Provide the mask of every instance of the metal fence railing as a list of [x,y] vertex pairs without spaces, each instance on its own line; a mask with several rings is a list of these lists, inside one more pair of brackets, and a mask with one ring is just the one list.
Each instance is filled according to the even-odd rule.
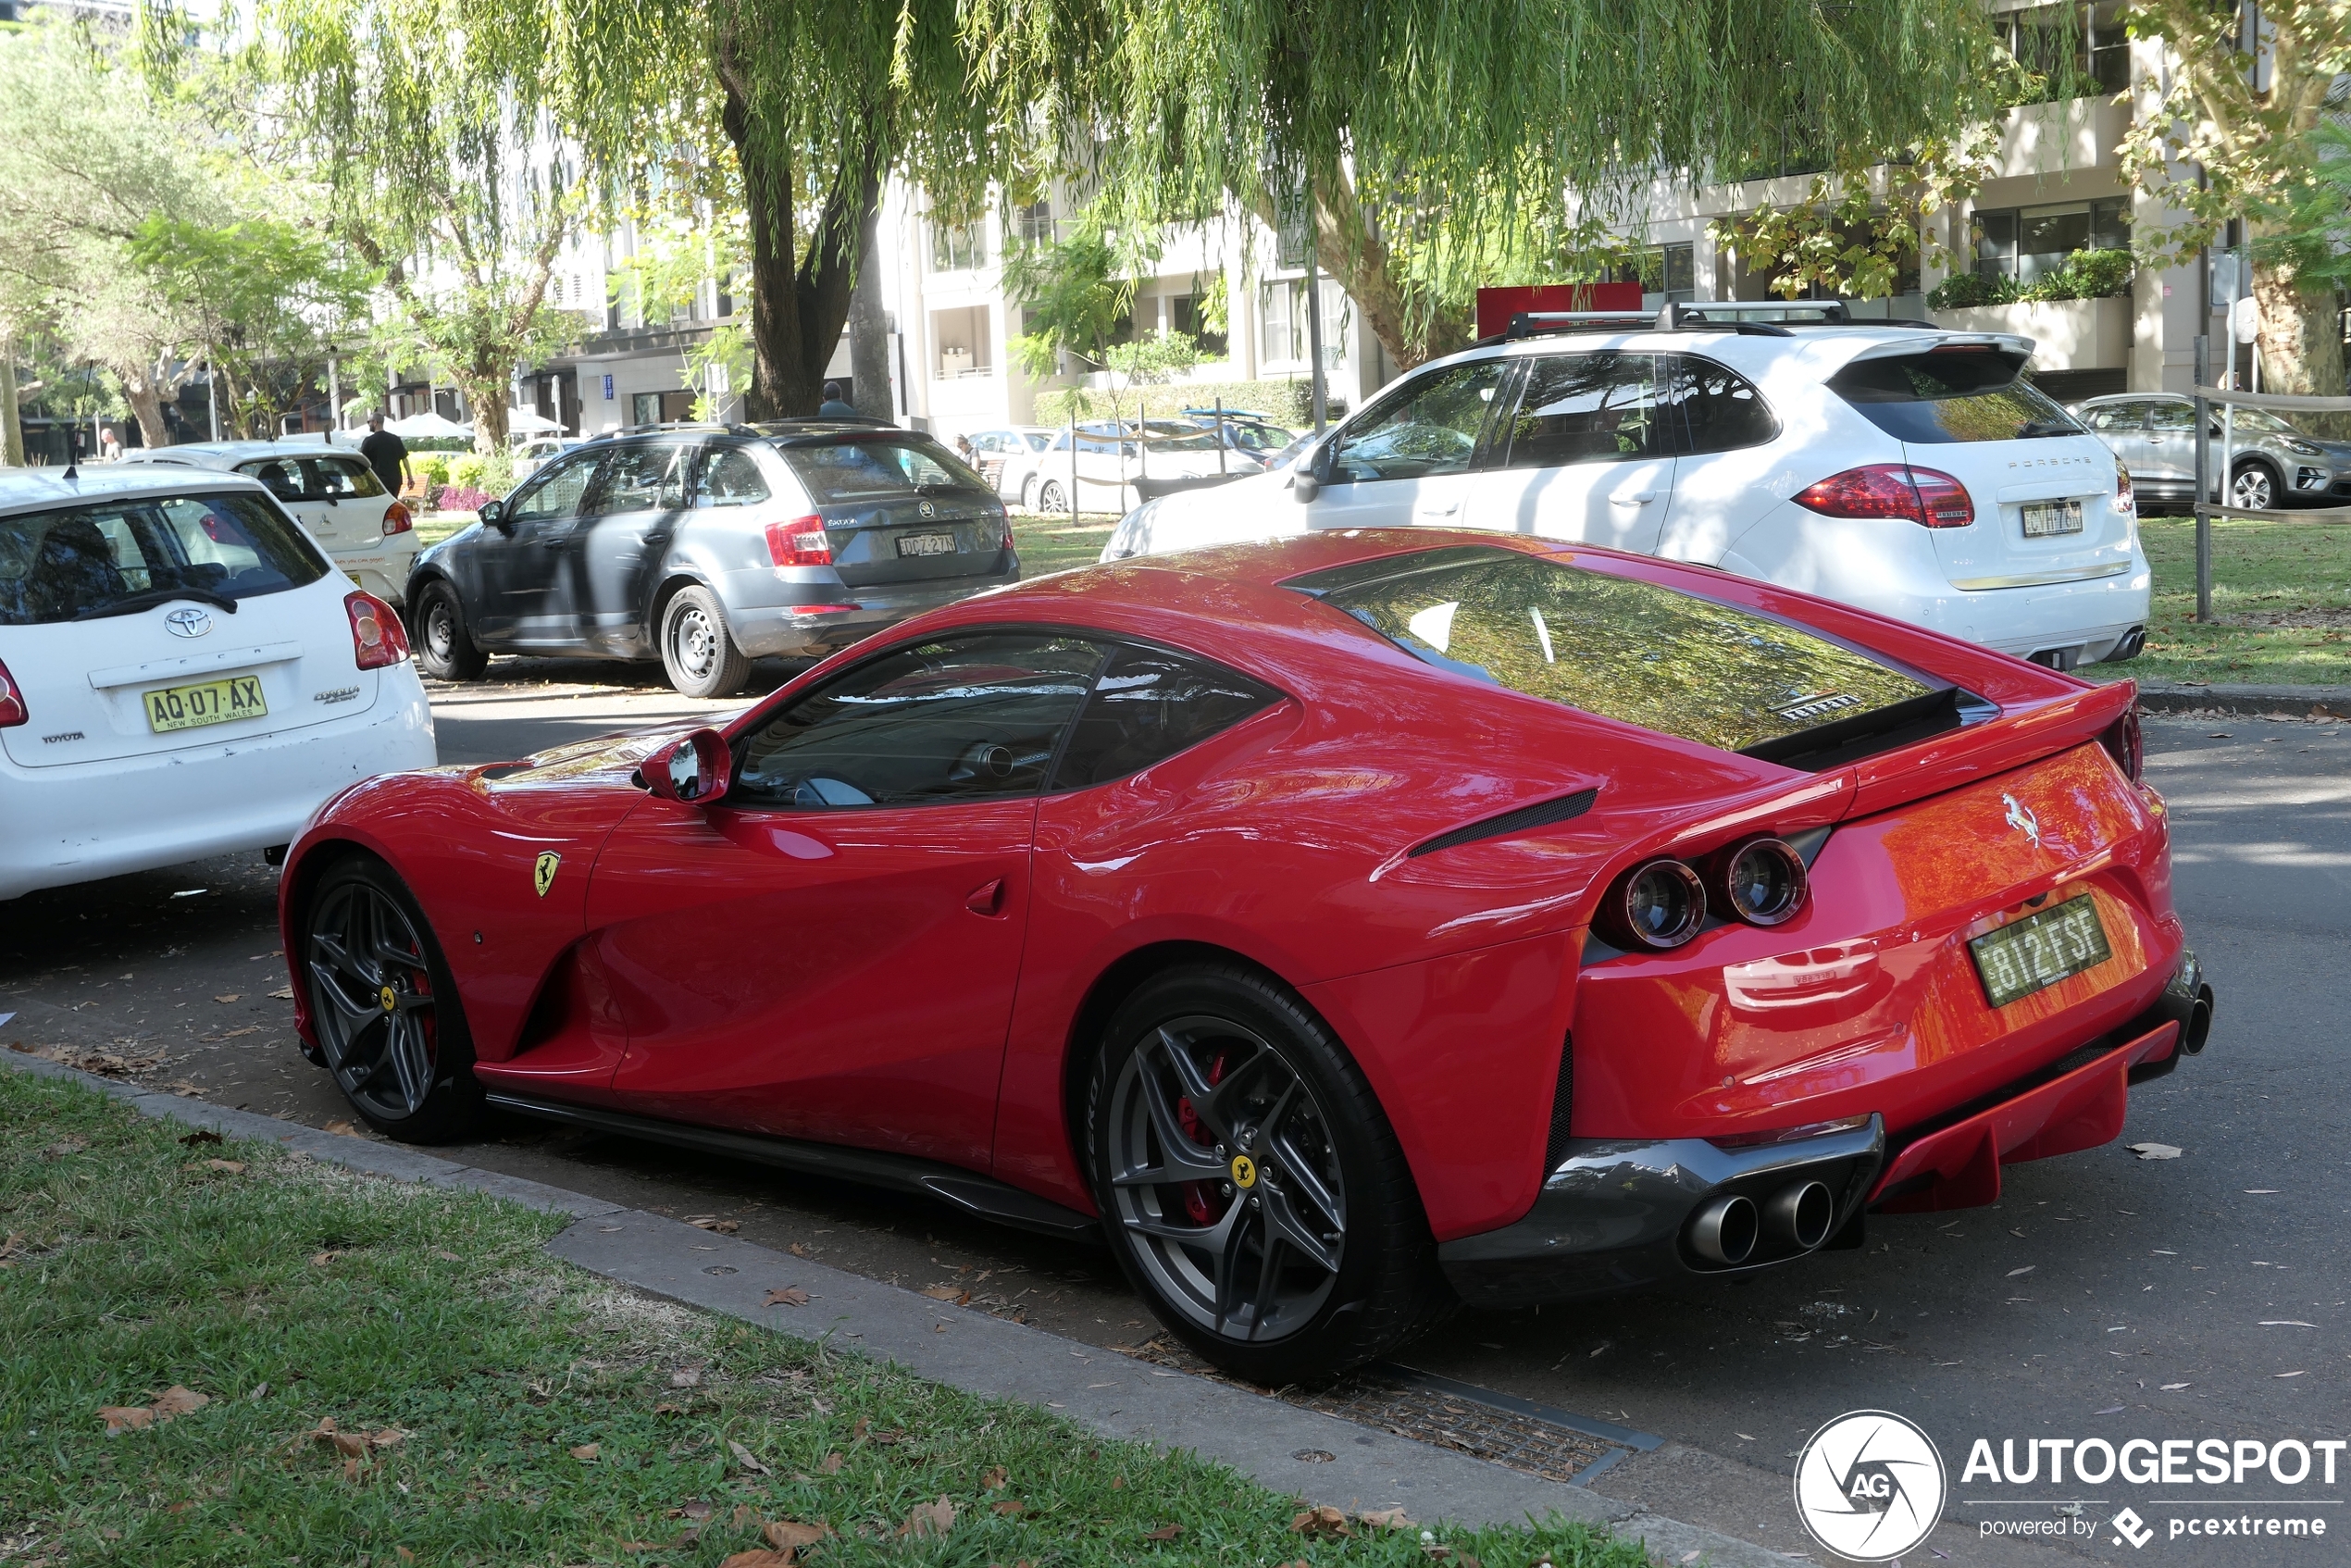
[[[2212,563],[2211,519],[2220,517],[2319,524],[2351,525],[2351,506],[2294,509],[2239,507],[2226,503],[2233,500],[2233,412],[2238,406],[2283,412],[2351,414],[2351,397],[2327,397],[2249,392],[2198,384],[2195,389],[2195,442],[2196,621],[2208,624],[2212,619]],[[2212,461],[2213,409],[2222,409],[2221,462],[2216,473]]]

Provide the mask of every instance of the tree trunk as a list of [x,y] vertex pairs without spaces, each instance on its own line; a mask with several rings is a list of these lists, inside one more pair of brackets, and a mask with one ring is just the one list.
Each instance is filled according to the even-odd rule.
[[455,378],[473,418],[475,453],[489,458],[506,452],[509,435],[508,384],[505,377],[491,372]]
[[2261,391],[2324,396],[2345,395],[2345,375],[2336,299],[2332,285],[2304,284],[2286,268],[2256,265],[2253,289],[2260,321]]
[[[1402,370],[1468,346],[1472,337],[1472,321],[1456,312],[1435,311],[1416,330],[1404,282],[1393,273],[1393,255],[1369,228],[1344,169],[1332,168],[1317,176],[1313,183],[1313,222],[1316,256],[1324,271],[1337,280],[1389,355]],[[1270,199],[1259,202],[1259,217],[1271,229],[1280,225]]]
[[868,210],[862,230],[856,280],[851,295],[849,320],[852,403],[867,417],[886,421],[893,419],[895,412],[889,370],[888,324],[882,303],[880,261],[876,245],[878,205]]
[[163,413],[162,396],[151,366],[116,367],[127,400],[137,421],[144,446],[153,449],[168,445],[168,429]]
[[10,467],[23,467],[26,460],[19,404],[19,397],[16,375],[16,343],[12,336],[0,336],[0,463]]

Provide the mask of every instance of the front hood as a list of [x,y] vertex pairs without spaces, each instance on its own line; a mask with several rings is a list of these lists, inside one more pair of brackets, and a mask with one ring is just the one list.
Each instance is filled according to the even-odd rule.
[[481,765],[468,771],[476,784],[496,790],[608,782],[626,785],[647,756],[671,740],[709,725],[701,720],[678,720],[658,726],[589,739],[545,750],[518,761]]
[[1255,542],[1306,532],[1308,508],[1294,502],[1289,494],[1292,476],[1286,470],[1248,476],[1224,484],[1176,492],[1144,504],[1126,515],[1105,546],[1101,560],[1108,561],[1213,545]]

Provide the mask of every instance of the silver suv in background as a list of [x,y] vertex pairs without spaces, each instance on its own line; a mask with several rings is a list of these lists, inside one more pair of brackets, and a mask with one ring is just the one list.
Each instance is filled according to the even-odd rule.
[[410,588],[419,660],[428,674],[445,679],[479,679],[493,653],[662,661],[670,682],[685,695],[714,698],[740,691],[757,655],[819,656],[921,611],[1020,578],[1007,512],[989,483],[929,436],[862,420],[809,418],[750,426],[670,427],[595,439],[551,459],[504,501],[487,504],[478,523],[420,555]]
[[[2216,492],[2223,466],[2228,470],[2230,504],[2249,509],[2270,509],[2299,504],[2339,504],[2351,494],[2351,443],[2308,436],[2271,411],[2240,407],[2226,424],[2215,410],[2208,459]],[[2184,395],[2146,393],[2095,398],[2073,406],[2084,426],[2107,442],[2130,474],[2142,508],[2191,506],[2194,492],[2195,441],[2193,401]]]

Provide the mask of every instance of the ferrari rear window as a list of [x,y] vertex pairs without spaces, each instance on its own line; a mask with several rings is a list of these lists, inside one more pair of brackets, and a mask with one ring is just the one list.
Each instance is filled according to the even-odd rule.
[[1289,580],[1285,586],[1318,596],[1430,665],[1546,700],[1713,747],[1817,771],[1959,723],[1958,691],[1797,626],[1697,595],[1494,546],[1462,546],[1364,563]]

